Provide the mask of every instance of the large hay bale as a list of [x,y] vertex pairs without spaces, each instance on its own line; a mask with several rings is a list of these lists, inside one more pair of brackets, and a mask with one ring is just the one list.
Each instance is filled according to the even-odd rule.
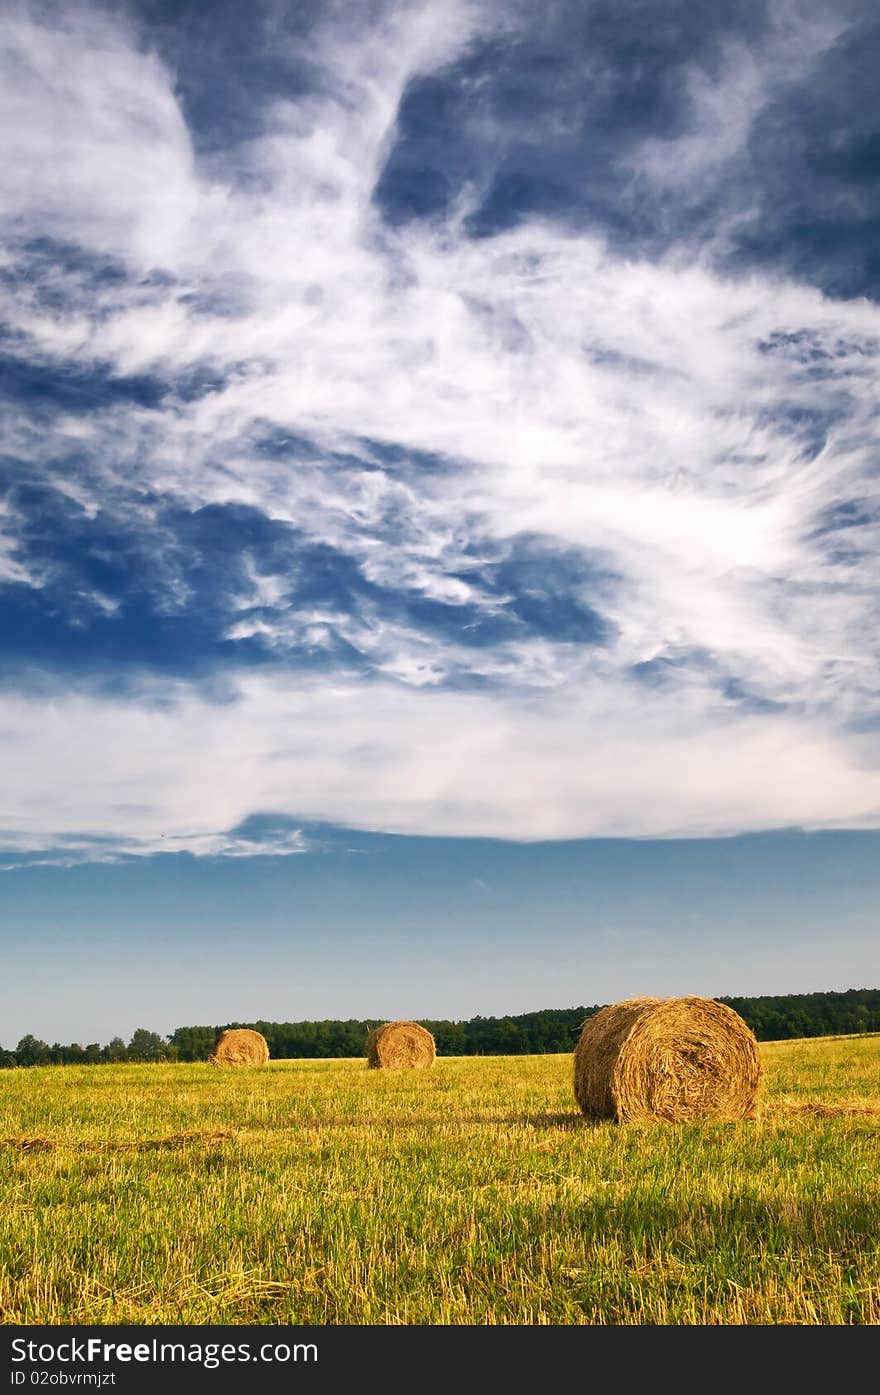
[[706,998],[692,996],[666,999],[638,997],[603,1008],[584,1024],[574,1055],[574,1091],[579,1106],[586,1117],[631,1122],[641,1120],[743,1119],[755,1117],[762,1070],[756,1038],[741,1017],[728,1006]]
[[406,1021],[395,1021],[373,1029],[367,1036],[365,1047],[369,1067],[373,1069],[420,1069],[432,1066],[436,1056],[435,1042],[431,1033],[417,1023]]
[[217,1066],[256,1066],[265,1064],[269,1059],[269,1049],[265,1038],[259,1032],[249,1029],[228,1029],[221,1032],[216,1041],[210,1059],[210,1064]]

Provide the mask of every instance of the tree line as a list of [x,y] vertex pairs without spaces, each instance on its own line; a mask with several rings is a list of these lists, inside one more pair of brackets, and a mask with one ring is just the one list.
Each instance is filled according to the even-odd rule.
[[[208,1059],[219,1031],[227,1027],[248,1027],[263,1033],[272,1059],[362,1057],[367,1032],[381,1023],[381,1019],[357,1020],[350,1019],[278,1023],[263,1021],[179,1027],[166,1036],[139,1027],[128,1042],[116,1036],[107,1044],[49,1044],[28,1033],[12,1051],[0,1050],[0,1068],[54,1064],[96,1064],[112,1062],[199,1061]],[[880,989],[853,989],[845,991],[779,996],[718,998],[739,1013],[761,1041],[880,1031]],[[501,1055],[573,1052],[583,1022],[603,1005],[560,1008],[498,1018],[477,1016],[466,1021],[420,1020],[435,1037],[438,1055]]]

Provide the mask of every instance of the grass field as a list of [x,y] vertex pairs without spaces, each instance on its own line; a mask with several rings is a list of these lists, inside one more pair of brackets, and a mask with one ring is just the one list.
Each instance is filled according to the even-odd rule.
[[0,1072],[0,1315],[6,1324],[853,1324],[880,1323],[880,1035],[765,1044],[766,1086],[760,1118],[751,1123],[647,1126],[590,1125],[575,1110],[569,1056],[446,1058],[426,1073],[370,1073],[362,1061],[278,1061],[253,1071],[218,1070],[199,1064],[43,1068]]

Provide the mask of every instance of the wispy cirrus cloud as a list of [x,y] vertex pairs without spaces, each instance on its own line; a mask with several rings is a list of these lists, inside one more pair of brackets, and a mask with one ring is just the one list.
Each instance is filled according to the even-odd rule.
[[[874,720],[880,687],[877,645],[876,383],[880,314],[872,298],[838,300],[818,286],[754,265],[731,274],[730,198],[706,210],[706,153],[723,130],[724,161],[742,171],[761,114],[793,101],[792,51],[806,83],[851,41],[861,14],[735,13],[730,34],[700,31],[678,58],[658,6],[641,126],[622,113],[601,157],[619,175],[623,218],[634,172],[696,209],[658,245],[616,235],[605,204],[584,202],[570,176],[576,112],[601,125],[633,83],[634,58],[597,4],[583,31],[600,97],[564,83],[555,104],[534,72],[549,161],[570,193],[565,208],[526,198],[493,221],[488,214],[506,154],[466,161],[459,143],[499,105],[498,75],[519,74],[516,161],[527,171],[528,75],[537,51],[528,16],[512,7],[389,5],[367,17],[325,6],[305,38],[262,10],[257,28],[283,68],[271,83],[251,53],[262,100],[223,134],[223,102],[203,114],[192,59],[162,51],[162,34],[132,11],[126,21],[83,6],[52,27],[25,5],[6,16],[4,119],[26,156],[0,177],[7,385],[4,417],[6,658],[3,725],[13,751],[5,826],[32,851],[96,837],[147,853],[163,838],[194,852],[246,853],[233,831],[253,813],[405,831],[524,837],[728,832],[787,823],[877,825],[880,805]],[[454,114],[444,189],[426,215],[416,179],[418,95],[428,81]],[[680,110],[666,79],[674,67],[690,74]],[[425,159],[440,159],[423,97]]]

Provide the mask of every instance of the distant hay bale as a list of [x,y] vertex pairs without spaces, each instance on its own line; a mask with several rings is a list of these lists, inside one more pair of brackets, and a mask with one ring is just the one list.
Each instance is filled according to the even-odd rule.
[[666,999],[637,997],[603,1008],[584,1024],[574,1055],[574,1091],[579,1106],[586,1117],[627,1122],[660,1119],[679,1123],[696,1119],[732,1120],[755,1117],[762,1071],[756,1038],[741,1017],[728,1006],[706,998],[692,996]]
[[228,1029],[221,1032],[216,1041],[210,1059],[210,1064],[217,1066],[257,1066],[265,1064],[269,1059],[269,1049],[265,1038],[259,1032],[249,1029]]
[[365,1047],[369,1068],[374,1069],[423,1069],[433,1065],[436,1055],[435,1041],[431,1033],[417,1023],[406,1021],[395,1021],[373,1029],[367,1036]]

